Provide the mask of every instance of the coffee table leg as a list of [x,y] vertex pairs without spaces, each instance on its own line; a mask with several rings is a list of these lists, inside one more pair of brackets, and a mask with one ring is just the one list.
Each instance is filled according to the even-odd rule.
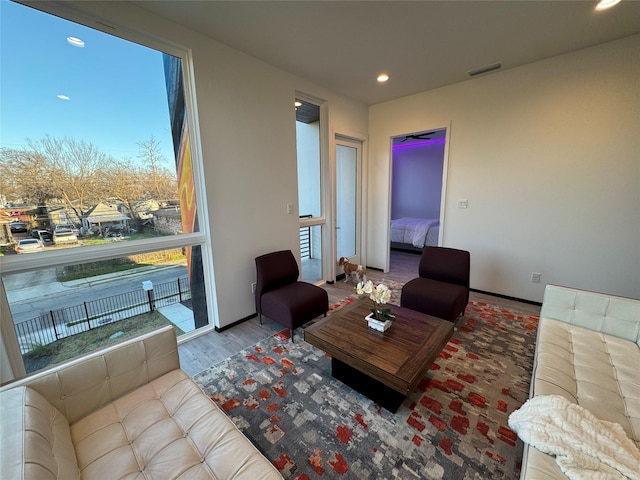
[[390,412],[395,413],[406,398],[407,397],[376,380],[368,376],[356,369],[332,357],[332,376],[362,394],[379,404]]

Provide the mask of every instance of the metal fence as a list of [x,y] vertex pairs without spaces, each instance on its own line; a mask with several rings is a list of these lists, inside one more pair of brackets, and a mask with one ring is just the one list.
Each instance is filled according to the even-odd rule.
[[183,277],[171,282],[154,285],[153,290],[140,289],[104,298],[86,302],[80,305],[50,311],[32,319],[16,324],[16,332],[22,354],[26,353],[37,347],[49,344],[66,337],[74,335],[108,324],[155,310],[155,309],[191,299],[191,291],[188,277]]
[[[311,258],[312,254],[311,245],[311,227],[308,226],[304,227],[300,227],[299,232],[300,242],[300,246],[301,258]],[[312,218],[312,215],[302,215],[298,218],[305,219]]]

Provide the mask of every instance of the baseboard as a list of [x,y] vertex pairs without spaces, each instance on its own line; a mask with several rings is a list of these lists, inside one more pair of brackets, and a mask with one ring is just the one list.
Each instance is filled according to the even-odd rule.
[[537,306],[542,306],[542,303],[540,302],[533,301],[505,295],[492,292],[486,291],[470,288],[469,290],[473,292],[484,294],[510,300]]
[[255,313],[251,315],[250,315],[225,326],[221,327],[215,327],[215,331],[219,333],[238,325],[246,321],[257,317],[258,315],[259,314]]

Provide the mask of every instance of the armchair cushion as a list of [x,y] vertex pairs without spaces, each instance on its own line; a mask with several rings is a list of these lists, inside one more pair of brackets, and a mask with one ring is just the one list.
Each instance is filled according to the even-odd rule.
[[438,281],[426,278],[422,278],[418,277],[408,282],[403,286],[401,294],[401,306],[415,310],[440,318],[453,321],[464,311],[468,302],[468,290],[462,286]]
[[327,312],[328,308],[328,295],[324,290],[312,284],[301,282],[295,282],[284,286],[276,290],[271,290],[262,296],[262,305],[263,313],[268,317],[275,320],[291,329],[295,329],[308,321]]
[[328,295],[325,290],[315,285],[298,280],[299,270],[295,259],[290,249],[266,254],[256,258],[256,287],[255,298],[256,310],[260,316],[264,315],[273,320],[293,330],[320,315],[325,314],[328,310]]
[[262,296],[269,291],[275,290],[289,284],[297,282],[299,274],[299,270],[295,259],[290,251],[282,251],[274,252],[260,256],[255,259],[256,265],[256,289],[255,293],[256,309],[259,314],[262,310],[261,305]]
[[420,260],[418,271],[419,277],[408,282],[403,286],[401,294],[401,306],[453,322],[460,315],[464,313],[469,297],[470,255],[468,251],[443,247],[425,247]]
[[470,266],[470,255],[467,251],[443,247],[425,247],[421,256],[418,272],[420,277],[427,278],[450,284],[454,284],[469,288]]

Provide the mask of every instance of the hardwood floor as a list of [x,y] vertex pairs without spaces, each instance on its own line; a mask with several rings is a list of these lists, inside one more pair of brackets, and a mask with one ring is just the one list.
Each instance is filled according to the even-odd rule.
[[[275,333],[283,328],[280,324],[265,318],[262,326],[256,317],[222,332],[210,332],[201,336],[180,344],[179,351],[181,366],[188,374],[192,376]],[[369,269],[367,277],[376,283],[383,281],[393,281],[404,283],[417,276],[419,255],[414,253],[395,251],[391,251],[390,271],[386,273]],[[475,292],[470,292],[470,300],[484,302],[516,311],[536,315],[541,311],[539,306],[491,295]],[[352,282],[339,281],[324,286],[328,293],[330,304],[335,303],[352,293],[354,286]]]

